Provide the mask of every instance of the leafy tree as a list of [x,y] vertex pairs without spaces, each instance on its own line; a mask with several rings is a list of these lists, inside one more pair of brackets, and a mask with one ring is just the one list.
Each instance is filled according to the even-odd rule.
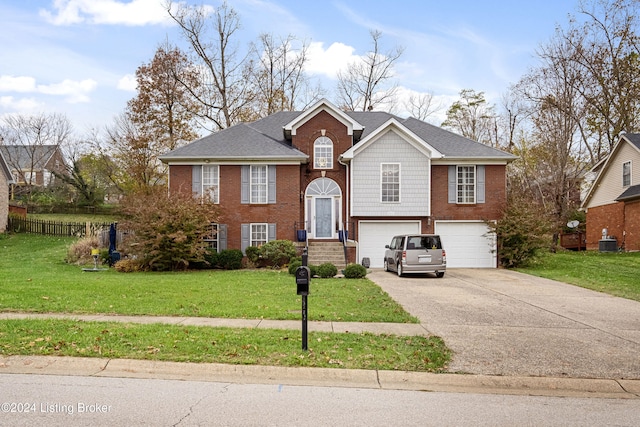
[[127,217],[121,228],[132,231],[129,252],[137,256],[143,266],[153,270],[185,270],[192,264],[204,261],[207,249],[204,237],[210,234],[211,223],[218,222],[218,207],[207,199],[197,198],[186,192],[174,192],[170,197],[165,187],[153,187],[138,191],[127,196],[122,202],[122,211]]
[[519,194],[512,193],[501,218],[496,222],[489,222],[488,227],[497,235],[497,252],[499,261],[502,266],[509,268],[514,268],[524,266],[534,258],[537,252],[545,247],[550,247],[550,239],[549,234],[551,230],[549,221],[547,221],[545,211],[539,205],[532,203],[530,199]]
[[82,206],[93,206],[102,205],[104,198],[104,194],[97,185],[97,182],[89,177],[82,168],[82,160],[76,160],[71,167],[68,168],[67,173],[63,174],[56,172],[53,173],[58,179],[74,188],[78,195],[76,202],[77,205]]
[[359,59],[347,65],[346,70],[338,73],[337,97],[342,107],[347,110],[354,111],[368,111],[383,105],[392,107],[395,102],[395,94],[398,86],[389,82],[393,75],[393,69],[396,62],[402,55],[404,48],[396,47],[385,53],[381,52],[380,40],[382,36],[381,31],[370,31],[373,46],[371,51]]
[[483,92],[476,92],[471,89],[463,89],[460,93],[460,100],[453,103],[447,112],[447,119],[442,123],[442,127],[451,129],[465,137],[494,147],[498,147],[497,136],[497,118],[494,106],[487,103]]
[[[191,94],[192,90],[197,90],[199,83],[195,66],[189,62],[185,54],[178,48],[165,43],[157,49],[153,58],[150,63],[141,65],[136,71],[137,91],[137,96],[127,102],[127,114],[130,120],[138,126],[140,133],[147,136],[149,140],[161,150],[173,150],[180,145],[198,138],[194,125],[194,118],[199,106]],[[186,90],[185,84],[191,89]]]

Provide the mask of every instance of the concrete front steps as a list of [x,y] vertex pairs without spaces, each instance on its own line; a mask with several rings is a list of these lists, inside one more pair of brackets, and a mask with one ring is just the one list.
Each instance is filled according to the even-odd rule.
[[346,265],[345,262],[344,251],[342,243],[338,241],[316,241],[310,240],[308,248],[308,263],[311,265],[318,265],[329,262],[336,266],[338,270],[344,269]]

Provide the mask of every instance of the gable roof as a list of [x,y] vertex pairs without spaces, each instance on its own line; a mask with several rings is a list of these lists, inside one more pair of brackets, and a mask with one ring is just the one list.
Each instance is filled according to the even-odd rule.
[[160,156],[160,160],[167,163],[210,161],[261,161],[270,161],[279,160],[306,163],[309,157],[291,145],[292,132],[309,118],[313,116],[309,111],[315,112],[326,111],[333,115],[338,113],[341,123],[347,121],[353,130],[354,146],[367,142],[371,136],[377,134],[391,123],[404,134],[420,140],[422,145],[434,153],[440,153],[432,157],[439,162],[473,160],[493,161],[506,163],[516,159],[514,155],[491,147],[414,118],[404,119],[389,113],[376,111],[366,112],[342,112],[324,100],[304,112],[279,112],[254,122],[239,124],[204,137],[187,145]]
[[13,177],[9,168],[5,160],[2,150],[0,150],[0,170],[6,177],[6,179],[9,184],[14,183]]
[[348,150],[340,156],[341,159],[350,160],[359,152],[363,150],[377,139],[377,137],[391,130],[401,134],[404,138],[406,140],[420,151],[431,158],[440,158],[444,157],[441,153],[400,123],[396,118],[392,117],[383,124],[375,128],[373,132],[369,132],[361,141],[354,145]]
[[359,139],[359,135],[365,129],[362,125],[326,99],[322,99],[312,106],[297,116],[290,122],[284,125],[283,128],[286,138],[290,139],[292,135],[296,135],[296,130],[307,121],[322,111],[326,112],[346,126],[348,136],[354,136],[356,140]]
[[[631,133],[627,134],[622,134],[617,143],[607,157],[605,162],[600,168],[598,175],[592,183],[581,205],[582,208],[586,207],[593,196],[594,192],[606,175],[609,169],[610,164],[612,164],[617,154],[625,144],[628,144],[640,152],[640,133]],[[634,190],[631,189],[636,186],[631,186],[620,195],[616,200],[619,201],[627,200],[634,197],[632,194]],[[621,199],[624,195],[625,199]],[[630,191],[627,195],[626,193]]]
[[11,164],[11,167],[18,167],[23,170],[24,169],[44,170],[51,159],[59,148],[57,145],[0,145],[0,149],[5,158],[5,160]]

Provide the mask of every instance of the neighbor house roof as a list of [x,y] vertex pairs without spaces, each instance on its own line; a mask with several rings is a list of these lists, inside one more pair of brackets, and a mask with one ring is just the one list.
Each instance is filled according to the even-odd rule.
[[[290,135],[302,122],[310,117],[308,111],[302,112],[279,112],[251,123],[239,124],[212,134],[159,157],[163,162],[175,162],[201,160],[272,160],[277,159],[304,162],[308,161],[308,156],[291,145]],[[396,126],[404,128],[406,134],[410,134],[420,139],[438,153],[441,160],[481,159],[505,162],[514,160],[516,156],[469,139],[425,122],[412,118],[403,119],[395,115],[384,112],[351,112],[336,112],[342,122],[348,122],[353,129],[354,145],[377,133],[382,126],[386,126],[392,121]],[[321,101],[320,105],[313,106],[312,111],[330,110],[336,107],[326,101]]]
[[46,169],[46,166],[59,148],[57,145],[0,145],[2,151],[6,161],[13,167],[18,167],[21,169],[27,169],[42,170]]
[[[621,135],[617,143],[606,158],[606,160],[599,169],[599,172],[596,178],[591,185],[587,194],[582,202],[581,207],[587,207],[596,189],[606,174],[613,159],[624,144],[629,144],[637,150],[640,151],[640,133],[629,133]],[[634,189],[635,186],[631,186],[620,195],[615,201],[622,201],[631,199],[636,197],[634,193],[638,189]]]
[[627,201],[635,199],[640,198],[640,184],[636,185],[631,186],[625,190],[622,194],[615,199],[617,201]]
[[14,183],[13,177],[9,168],[5,160],[2,150],[0,150],[0,170],[6,177],[7,182],[10,183]]

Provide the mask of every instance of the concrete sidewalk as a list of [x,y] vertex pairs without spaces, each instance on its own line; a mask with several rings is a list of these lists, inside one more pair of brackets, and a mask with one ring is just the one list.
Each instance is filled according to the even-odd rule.
[[[151,316],[99,315],[87,315],[56,313],[22,313],[0,312],[0,320],[7,319],[71,319],[85,321],[103,321],[145,324],[160,323],[178,325],[242,328],[301,330],[301,320],[238,319],[193,317]],[[308,330],[314,332],[359,333],[368,332],[376,334],[391,334],[403,336],[429,335],[428,331],[420,324],[349,322],[334,322],[308,321]]]
[[[640,399],[640,380],[599,379],[542,377],[442,374],[418,372],[263,366],[257,365],[234,365],[203,363],[185,363],[138,360],[48,356],[9,356],[0,358],[0,374],[31,374],[168,379],[238,383],[300,385],[468,393],[569,397]],[[109,321],[144,324],[157,323],[217,327],[287,329],[301,329],[301,321],[288,321],[244,319],[136,316],[21,313],[0,313],[0,319],[72,319],[84,321]],[[325,322],[308,322],[309,331],[387,334],[410,336],[429,334],[421,324],[412,324]]]

